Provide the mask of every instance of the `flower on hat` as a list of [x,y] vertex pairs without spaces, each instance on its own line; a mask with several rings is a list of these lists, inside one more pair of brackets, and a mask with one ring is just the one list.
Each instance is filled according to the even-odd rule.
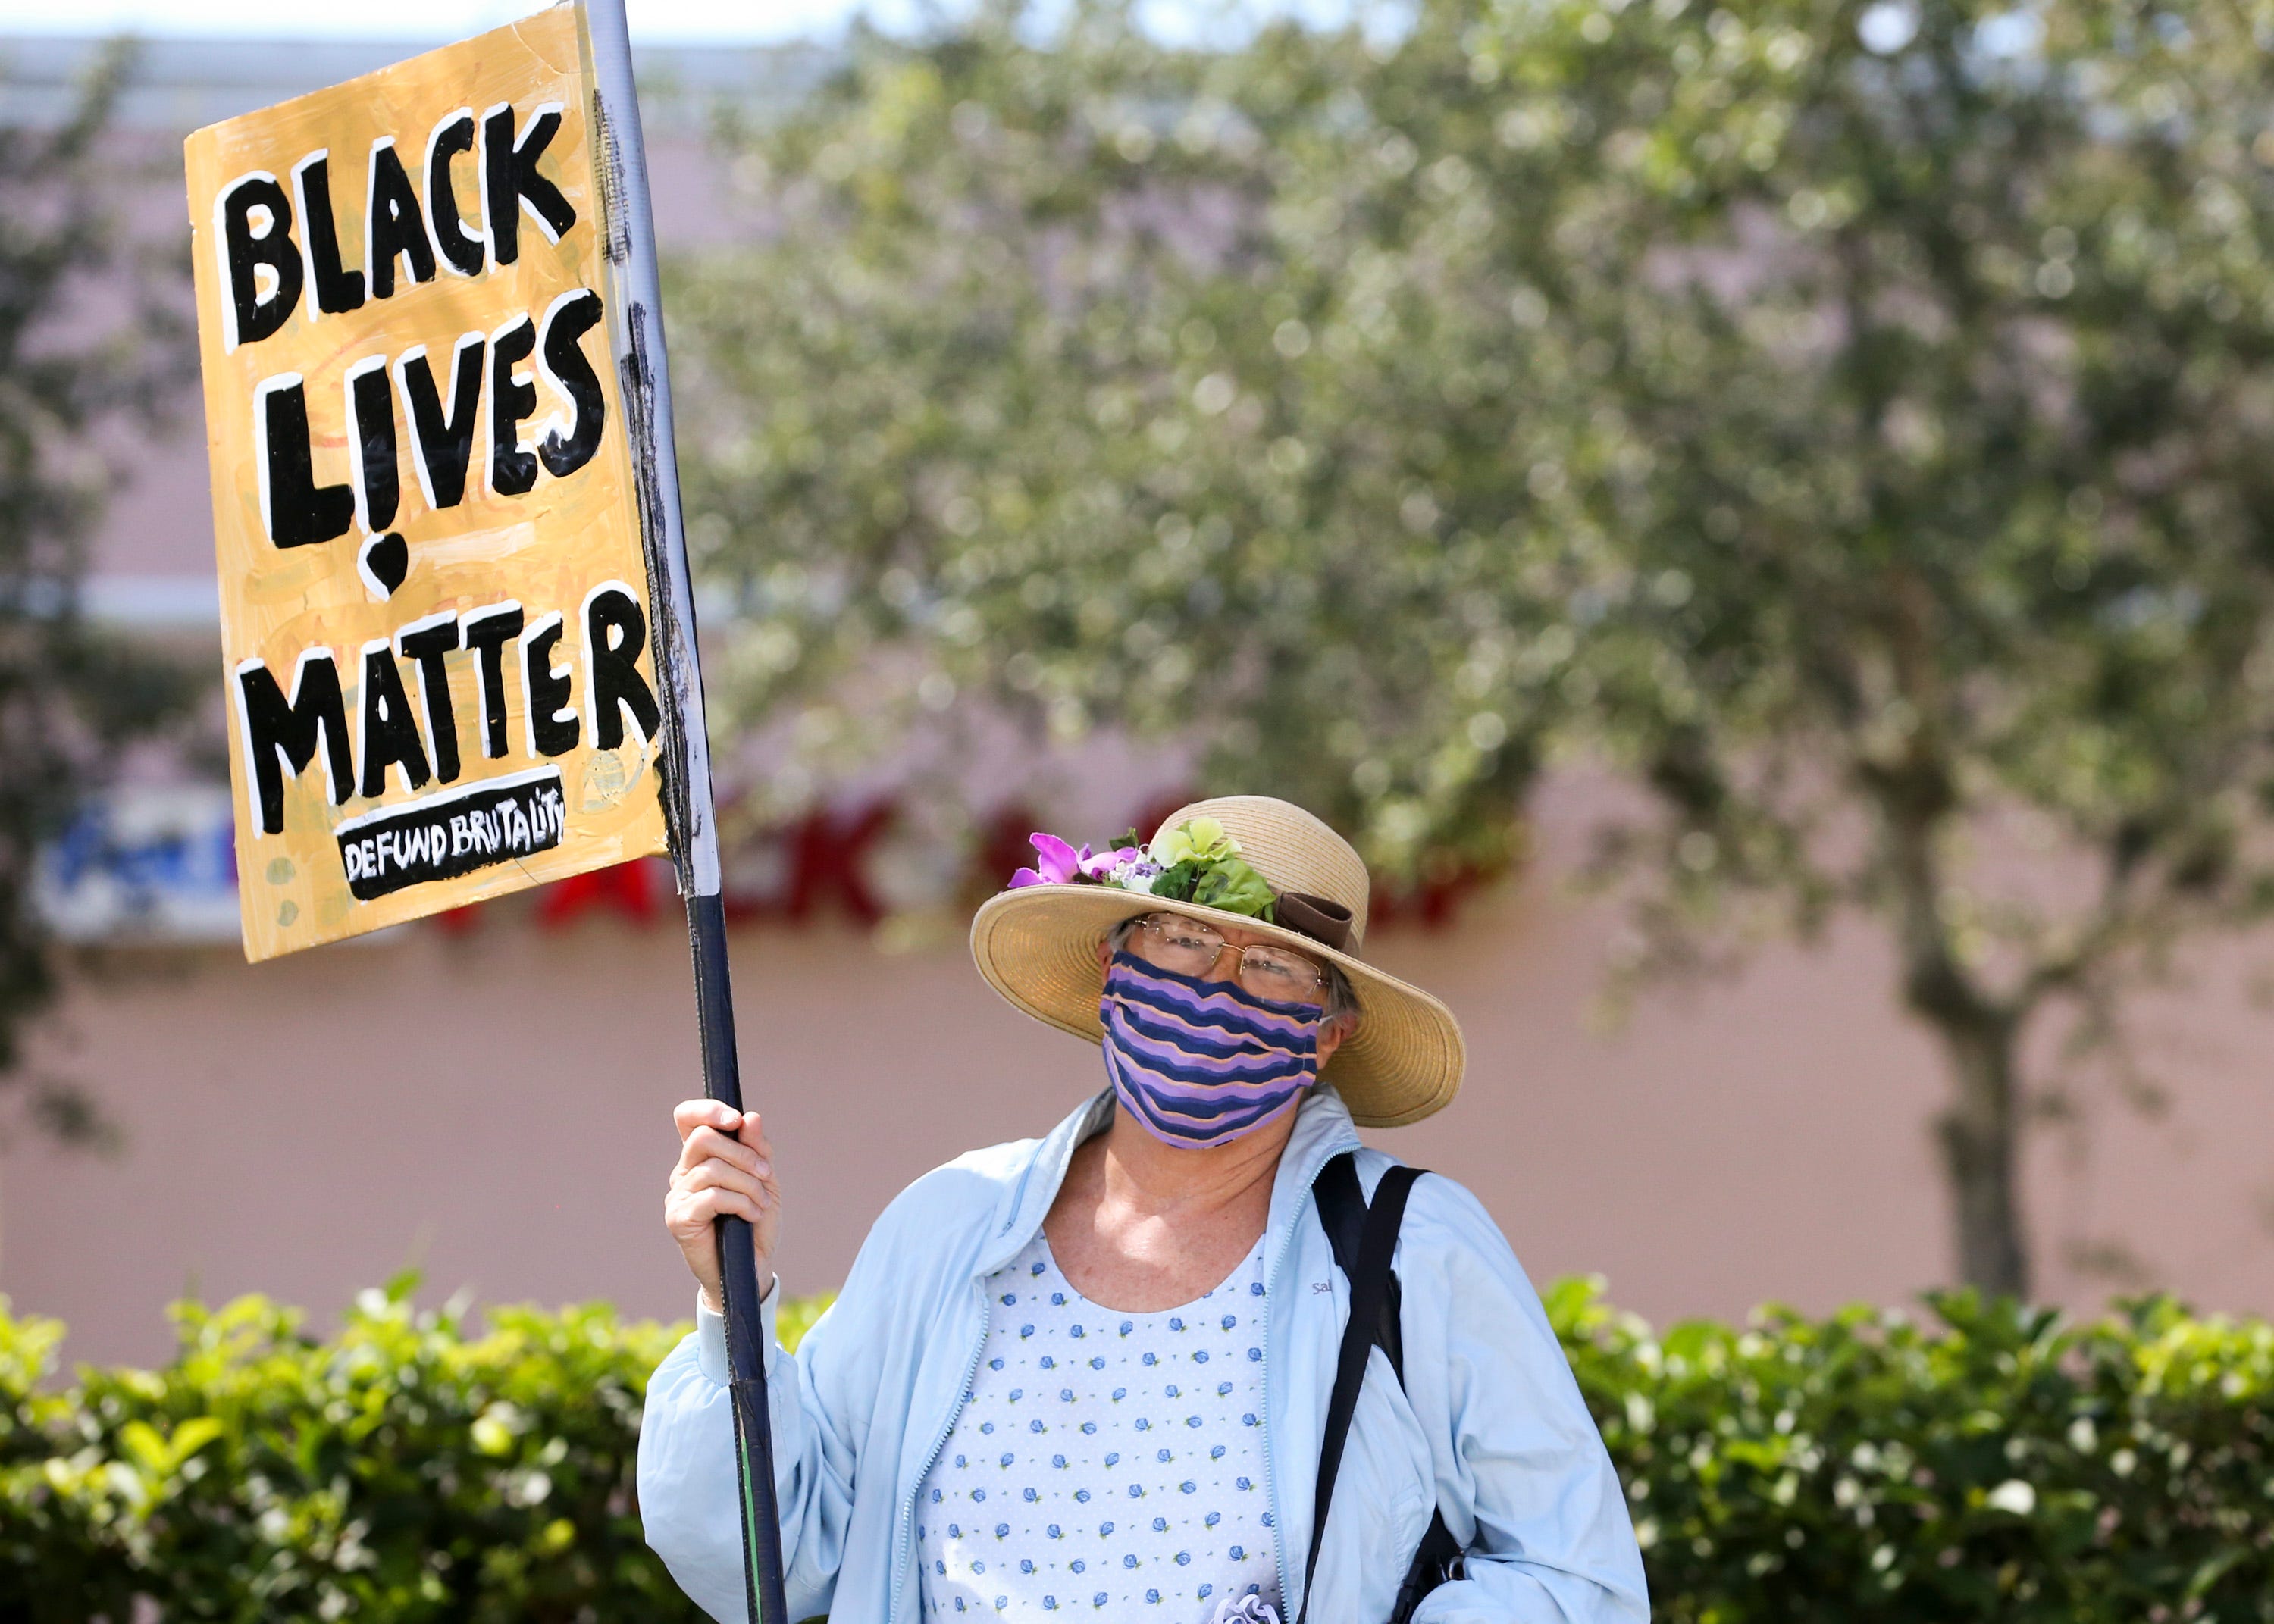
[[1159,833],[1147,853],[1151,861],[1164,868],[1189,861],[1209,862],[1239,855],[1240,847],[1217,819],[1203,816]]
[[1030,834],[1030,841],[1037,853],[1037,868],[1019,868],[1009,883],[1014,888],[1043,883],[1076,883],[1088,873],[1088,865],[1095,860],[1089,846],[1084,845],[1078,852],[1066,841],[1042,831]]
[[1216,818],[1201,817],[1163,831],[1148,846],[1139,844],[1133,831],[1101,853],[1043,831],[1029,836],[1037,856],[1035,867],[1019,868],[1009,882],[1012,890],[1038,884],[1104,884],[1137,893],[1198,903],[1269,921],[1276,894],[1267,881],[1239,855],[1240,846]]
[[1143,848],[1132,846],[1118,848],[1106,854],[1099,876],[1108,883],[1132,891],[1148,894],[1153,891],[1155,879],[1163,872],[1162,866],[1149,859]]

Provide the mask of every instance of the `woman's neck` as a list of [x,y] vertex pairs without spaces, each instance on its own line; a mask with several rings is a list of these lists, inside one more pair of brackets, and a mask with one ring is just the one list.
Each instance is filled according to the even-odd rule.
[[1297,1112],[1225,1145],[1196,1149],[1169,1146],[1152,1136],[1126,1108],[1117,1105],[1111,1126],[1078,1147],[1045,1222],[1045,1235],[1059,1267],[1078,1292],[1105,1307],[1146,1312],[1181,1305],[1213,1289],[1240,1262],[1264,1231],[1279,1160],[1291,1134]]

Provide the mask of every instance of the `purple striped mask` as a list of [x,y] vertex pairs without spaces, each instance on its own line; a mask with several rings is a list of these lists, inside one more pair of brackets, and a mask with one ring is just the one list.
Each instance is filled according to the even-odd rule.
[[1118,1098],[1154,1137],[1174,1147],[1201,1148],[1229,1143],[1278,1118],[1316,1079],[1321,1008],[1255,997],[1233,981],[1203,981],[1170,972],[1122,951],[1111,959],[1100,1005],[1106,1069]]

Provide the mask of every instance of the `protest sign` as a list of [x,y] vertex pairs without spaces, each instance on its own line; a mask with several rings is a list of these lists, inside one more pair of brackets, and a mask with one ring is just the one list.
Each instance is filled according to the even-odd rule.
[[[255,960],[670,848],[685,896],[705,1092],[738,1111],[742,1105],[719,861],[644,153],[623,0],[572,4],[335,87],[197,132],[187,142],[187,167],[221,583],[243,940]],[[749,1619],[785,1624],[784,1584],[752,1231],[742,1218],[718,1219]]]
[[614,250],[594,132],[593,69],[582,7],[566,5],[347,83],[198,131],[185,147],[219,575],[244,948],[255,961],[665,849],[657,626],[643,549],[636,468],[612,343]]

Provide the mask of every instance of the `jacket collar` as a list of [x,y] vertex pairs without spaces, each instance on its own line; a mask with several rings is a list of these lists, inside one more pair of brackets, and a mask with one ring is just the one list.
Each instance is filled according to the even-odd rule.
[[[975,1276],[983,1277],[1004,1267],[1035,1238],[1061,1186],[1075,1149],[1111,1124],[1117,1104],[1110,1086],[1083,1103],[1039,1141],[1010,1180],[997,1210],[997,1222],[974,1268]],[[1337,1154],[1362,1148],[1349,1111],[1330,1084],[1315,1085],[1299,1105],[1295,1125],[1276,1172],[1267,1229],[1266,1271],[1270,1273],[1308,1201],[1313,1183],[1325,1162]]]

